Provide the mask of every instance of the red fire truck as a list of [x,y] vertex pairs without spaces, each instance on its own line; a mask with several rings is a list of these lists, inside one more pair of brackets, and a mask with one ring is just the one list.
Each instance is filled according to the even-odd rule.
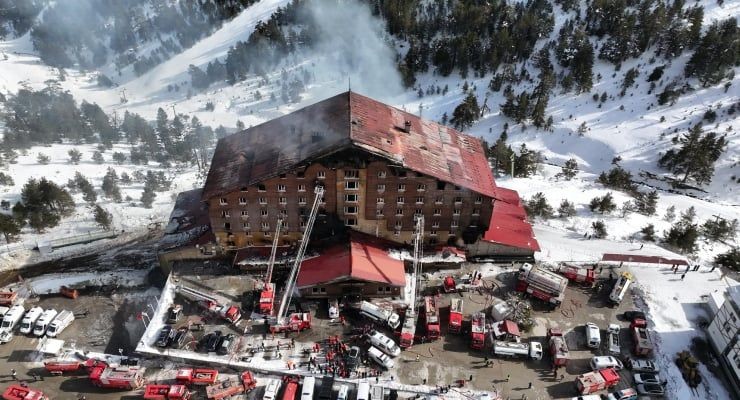
[[270,330],[272,333],[293,332],[300,332],[311,328],[312,318],[310,313],[293,313],[285,317],[283,321],[277,324],[270,326]]
[[185,385],[148,384],[145,388],[143,398],[147,400],[191,400],[192,394]]
[[14,384],[8,387],[3,393],[2,398],[5,400],[49,400],[49,398],[42,392],[38,390]]
[[296,377],[287,376],[283,378],[285,385],[283,391],[282,400],[295,400],[298,389],[298,378]]
[[520,292],[527,293],[537,298],[550,303],[555,306],[559,306],[564,299],[564,295],[568,281],[566,278],[539,266],[534,266],[526,262],[519,270],[518,277],[515,289]]
[[445,293],[449,293],[457,291],[456,290],[456,284],[455,279],[451,276],[447,276],[444,278],[443,285],[443,289]]
[[131,366],[111,367],[104,365],[100,365],[93,368],[90,373],[89,377],[93,384],[98,387],[114,389],[123,389],[130,390],[137,389],[143,386],[145,382],[144,377],[144,373],[145,369],[141,367]]
[[437,340],[440,336],[440,323],[439,312],[436,300],[436,298],[432,296],[426,296],[424,299],[424,322],[426,329],[427,339],[432,340]]
[[256,385],[256,381],[250,371],[244,371],[241,375],[241,381],[234,378],[219,382],[206,387],[206,394],[208,399],[219,400],[228,398],[242,393],[251,391]]
[[483,349],[485,344],[485,335],[486,331],[485,326],[485,314],[481,312],[477,312],[472,315],[471,322],[471,348],[478,350]]
[[565,366],[569,357],[569,350],[561,329],[551,328],[547,332],[547,339],[549,350],[552,360],[554,366]]
[[450,313],[448,331],[452,333],[460,333],[462,325],[463,317],[463,298],[451,298]]
[[572,282],[590,285],[594,282],[595,278],[594,268],[586,266],[578,266],[565,264],[561,265],[557,272],[559,272]]
[[176,374],[176,381],[181,384],[188,385],[210,385],[215,383],[218,377],[218,371],[214,369],[198,368],[192,368],[188,367],[179,369]]
[[593,393],[610,388],[618,384],[620,380],[620,377],[617,371],[613,368],[609,368],[595,371],[580,375],[575,380],[576,387],[580,394],[584,395]]
[[399,345],[403,349],[411,347],[414,343],[416,327],[416,317],[413,309],[408,309],[405,314],[404,321],[401,330]]
[[0,291],[0,306],[6,306],[10,307],[14,304],[16,300],[18,295],[17,291]]

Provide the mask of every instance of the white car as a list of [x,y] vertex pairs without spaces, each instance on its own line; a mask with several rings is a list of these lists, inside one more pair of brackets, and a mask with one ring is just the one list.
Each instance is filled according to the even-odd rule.
[[628,365],[633,372],[638,372],[659,373],[660,369],[653,361],[645,360],[641,360],[631,359],[628,364]]
[[601,343],[601,336],[599,327],[595,324],[590,322],[586,324],[586,332],[587,346],[591,348],[599,348]]
[[591,359],[590,364],[592,370],[596,371],[608,368],[613,368],[617,370],[623,369],[623,365],[620,360],[612,356],[596,356]]
[[635,384],[662,384],[661,380],[658,374],[652,373],[637,373],[633,376]]
[[9,342],[13,339],[14,335],[12,331],[7,330],[3,330],[1,331],[0,332],[0,343],[4,344]]
[[368,356],[374,361],[386,369],[392,369],[394,366],[394,361],[386,354],[380,351],[378,348],[371,346],[368,350]]
[[401,350],[392,339],[380,332],[375,330],[371,330],[368,335],[368,340],[372,346],[376,347],[385,353],[393,357],[396,357],[400,355]]

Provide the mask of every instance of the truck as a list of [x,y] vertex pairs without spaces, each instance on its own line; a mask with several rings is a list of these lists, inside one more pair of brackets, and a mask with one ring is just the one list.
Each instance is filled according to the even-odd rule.
[[652,356],[654,347],[648,330],[646,327],[638,327],[636,326],[631,328],[633,341],[634,345],[634,353],[639,356],[649,357]]
[[437,340],[440,336],[440,323],[439,312],[436,300],[436,298],[432,296],[424,296],[424,324],[426,328],[426,335],[428,340]]
[[485,342],[485,335],[486,331],[485,320],[485,314],[481,312],[477,312],[472,315],[471,320],[471,348],[478,350],[483,349]]
[[509,342],[496,340],[492,340],[492,354],[502,357],[528,357],[534,360],[542,360],[543,351],[542,344],[535,341],[529,343],[517,342]]
[[270,326],[270,331],[273,333],[296,332],[300,332],[311,328],[312,321],[312,317],[310,313],[292,313],[284,318],[280,323]]
[[2,306],[11,307],[16,301],[18,297],[18,293],[19,292],[10,290],[11,291],[0,291],[0,306]]
[[456,283],[454,277],[450,276],[446,276],[443,281],[443,289],[445,293],[449,293],[457,291],[456,290]]
[[41,316],[43,312],[43,308],[37,306],[28,310],[21,321],[19,332],[23,334],[27,334],[31,333],[37,321]]
[[403,325],[401,329],[399,344],[400,348],[408,348],[412,346],[414,342],[416,329],[416,314],[413,309],[414,308],[410,308],[406,311]]
[[621,353],[620,334],[620,326],[617,324],[609,324],[607,331],[607,337],[608,351],[612,354],[617,355]]
[[453,333],[460,333],[461,331],[463,319],[463,298],[452,298],[450,305],[450,314],[449,321],[448,332]]
[[400,324],[400,318],[398,314],[390,310],[381,307],[367,301],[362,301],[360,305],[360,314],[374,321],[387,324],[390,328],[395,330]]
[[49,337],[55,337],[70,325],[74,320],[74,315],[72,311],[66,310],[62,310],[57,316],[48,327],[46,334]]
[[555,328],[549,328],[547,332],[547,339],[549,351],[552,361],[553,366],[562,366],[566,365],[569,357],[569,350],[561,329]]
[[221,300],[210,294],[193,288],[182,285],[177,285],[175,291],[185,297],[198,302],[202,307],[228,321],[233,324],[237,324],[241,319],[241,313],[240,308],[234,305],[222,304]]
[[146,368],[135,366],[126,366],[112,367],[104,364],[94,367],[91,371],[89,377],[93,385],[103,388],[115,389],[132,390],[140,388],[145,385],[144,373]]
[[55,309],[46,309],[42,314],[37,320],[33,330],[33,335],[39,337],[43,336],[47,329],[58,313]]
[[614,305],[618,305],[623,299],[627,292],[630,285],[634,280],[634,278],[632,274],[626,271],[621,273],[610,293],[609,298],[610,302]]
[[189,400],[192,396],[192,392],[190,392],[186,386],[182,385],[152,384],[148,384],[145,388],[143,398],[147,400]]
[[175,380],[179,383],[185,385],[212,385],[217,381],[218,375],[218,370],[205,368],[195,368],[185,367],[177,370]]
[[572,282],[581,284],[586,285],[592,285],[595,280],[595,274],[593,266],[580,266],[565,264],[561,264],[557,271],[564,276]]
[[520,292],[526,293],[534,297],[549,303],[556,307],[563,303],[565,290],[567,286],[568,280],[564,277],[546,269],[540,266],[534,266],[528,263],[524,263],[519,271],[515,289]]
[[491,316],[494,321],[501,321],[506,319],[513,311],[510,305],[504,301],[500,301],[492,305],[491,310]]
[[589,394],[608,389],[618,384],[620,380],[620,377],[617,371],[613,368],[601,369],[603,370],[594,371],[577,376],[574,382],[579,393],[583,395]]
[[5,400],[50,400],[44,393],[39,390],[26,387],[22,386],[18,384],[13,384],[6,388],[1,397]]
[[256,381],[250,371],[244,371],[241,375],[240,379],[233,378],[215,383],[206,387],[206,395],[208,399],[217,400],[225,399],[243,393],[250,391],[256,386]]

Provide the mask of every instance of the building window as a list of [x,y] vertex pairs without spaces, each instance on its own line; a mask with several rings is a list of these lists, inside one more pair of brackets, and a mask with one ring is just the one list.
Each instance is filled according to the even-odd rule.
[[261,225],[261,229],[265,231],[269,231],[270,227],[269,223],[267,222],[262,222]]
[[397,237],[401,235],[401,231],[397,229],[398,230],[394,230],[394,237],[395,235]]
[[287,204],[287,197],[279,197],[279,204],[283,205]]
[[481,196],[477,196],[475,200],[475,204],[481,204],[483,200],[483,197]]
[[258,191],[261,192],[265,192],[266,190],[266,186],[263,184],[259,184],[258,187]]
[[320,199],[319,203],[322,205],[326,204],[326,199],[323,195]]
[[461,204],[462,202],[462,197],[458,197],[460,196],[456,197],[455,196],[454,202],[457,204]]
[[456,209],[453,210],[453,215],[458,215],[458,217],[461,213],[461,210],[456,208]]
[[247,241],[246,244],[248,246],[253,246],[253,241]]
[[425,191],[426,189],[426,184],[418,184],[417,187],[417,191]]
[[384,192],[385,190],[385,184],[378,184],[377,187],[377,191],[380,192]]
[[296,173],[296,177],[299,179],[304,179],[305,177],[305,173],[304,171],[300,171]]
[[250,230],[246,230],[245,233],[245,235],[249,237],[253,236],[252,231]]
[[379,217],[384,215],[384,211],[383,208],[380,208],[376,209],[376,216],[380,216]]
[[224,205],[228,205],[228,202],[226,198],[222,197],[221,199],[220,197],[219,204],[223,206]]
[[305,205],[306,203],[306,197],[298,197],[298,201],[299,205]]
[[453,220],[451,224],[451,228],[453,228],[453,229],[458,227],[459,226],[459,222],[454,220]]
[[474,208],[472,212],[472,215],[475,216],[479,216],[480,214],[480,209],[476,208]]
[[433,221],[432,228],[439,228],[440,225],[439,221],[435,221],[434,223]]
[[396,214],[394,215],[401,216],[403,215],[403,209],[401,208],[397,208],[396,210]]
[[267,201],[265,197],[259,197],[258,202],[259,200],[259,204],[264,205],[268,204],[267,203]]
[[386,171],[379,171],[377,175],[379,179],[380,178],[382,179],[386,178]]
[[424,204],[424,197],[421,196],[417,196],[415,200],[416,204]]
[[400,204],[404,204],[405,200],[403,196],[399,196],[398,198],[397,196],[397,203]]
[[458,191],[462,190],[463,189],[459,186],[455,186],[455,190]]
[[359,196],[356,194],[346,194],[345,197],[345,201],[348,202],[358,202]]
[[442,210],[440,209],[434,209],[433,214],[435,216],[440,216],[442,212]]
[[221,212],[222,218],[230,218],[230,212],[227,210],[222,210]]
[[384,204],[384,198],[380,197],[378,199],[377,197],[376,203],[379,204]]
[[281,218],[286,219],[287,217],[287,210],[283,209],[282,208],[279,212],[280,219]]
[[403,226],[401,221],[397,220],[394,226],[395,230],[401,230]]
[[437,186],[437,190],[445,190],[446,184],[445,182],[441,181],[437,181],[436,186]]
[[242,210],[241,212],[241,216],[244,220],[245,219],[249,217],[249,214],[247,210]]
[[359,178],[359,171],[357,170],[346,170],[345,169],[344,174],[345,179],[355,179]]
[[732,330],[735,326],[734,322],[733,324],[729,319],[723,324],[723,328],[726,332],[726,333],[730,334]]
[[442,205],[444,201],[443,202],[443,197],[441,196],[439,196],[435,198],[435,204]]
[[223,225],[224,229],[226,230],[230,230],[231,228],[231,224],[229,222],[225,222]]
[[286,190],[286,185],[282,184],[278,184],[280,185],[277,185],[277,188],[278,192],[285,192]]
[[437,230],[432,229],[429,234],[431,235],[429,236],[437,236]]
[[[281,230],[283,235],[289,235],[289,231],[290,229],[289,225],[287,221],[284,221]],[[286,216],[287,218],[287,215]]]
[[356,181],[345,181],[345,189],[348,190],[357,190],[359,187],[359,183]]
[[398,171],[398,177],[401,178],[406,178],[407,174],[407,171],[403,170],[399,170],[401,171]]
[[416,209],[414,214],[415,216],[419,216],[423,215],[423,210],[421,209]]
[[245,222],[244,224],[243,222],[243,229],[247,231],[250,229],[250,224],[249,222]]
[[246,205],[247,203],[247,199],[244,197],[239,197],[239,199],[238,200],[240,205]]
[[349,218],[345,219],[345,225],[350,226],[356,226],[357,224],[357,220],[354,218]]
[[283,173],[279,175],[279,178],[282,179],[286,179],[287,177],[288,176],[284,173]]
[[269,213],[267,209],[262,209],[261,211],[261,215],[262,217],[266,217],[270,214]]
[[398,184],[398,191],[401,192],[405,191],[406,185],[404,184]]
[[317,174],[317,178],[320,179],[324,179],[325,177],[325,171],[318,171]]
[[299,224],[300,228],[305,228],[307,224],[306,220],[302,219],[301,219]]
[[306,187],[305,184],[300,184],[299,183],[297,191],[298,190],[300,192],[304,192],[306,191]]
[[241,187],[240,190],[242,192],[248,192],[248,187]]
[[357,214],[357,207],[353,206],[347,206],[349,207],[344,207],[344,213],[347,214]]

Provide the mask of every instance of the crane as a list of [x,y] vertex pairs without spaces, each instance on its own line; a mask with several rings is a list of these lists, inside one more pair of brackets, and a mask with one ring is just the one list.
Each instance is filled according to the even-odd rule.
[[286,284],[279,310],[274,321],[274,325],[270,327],[271,332],[299,331],[311,328],[311,321],[310,314],[306,313],[295,313],[288,316],[287,314],[301,265],[303,260],[318,211],[324,195],[324,188],[321,186],[317,186],[314,191],[315,194],[312,206],[305,228],[303,236]]
[[424,217],[419,215],[416,219],[414,238],[413,271],[411,282],[410,298],[407,298],[407,310],[403,326],[402,325],[400,346],[404,348],[410,347],[413,343],[416,331],[417,315],[417,301],[419,289],[419,278],[422,267],[422,261],[424,226]]
[[267,272],[265,277],[262,291],[260,295],[259,305],[260,313],[267,315],[272,314],[274,301],[274,288],[271,282],[279,239],[283,221],[280,217],[277,219],[275,235],[273,240],[271,252],[268,264]]

